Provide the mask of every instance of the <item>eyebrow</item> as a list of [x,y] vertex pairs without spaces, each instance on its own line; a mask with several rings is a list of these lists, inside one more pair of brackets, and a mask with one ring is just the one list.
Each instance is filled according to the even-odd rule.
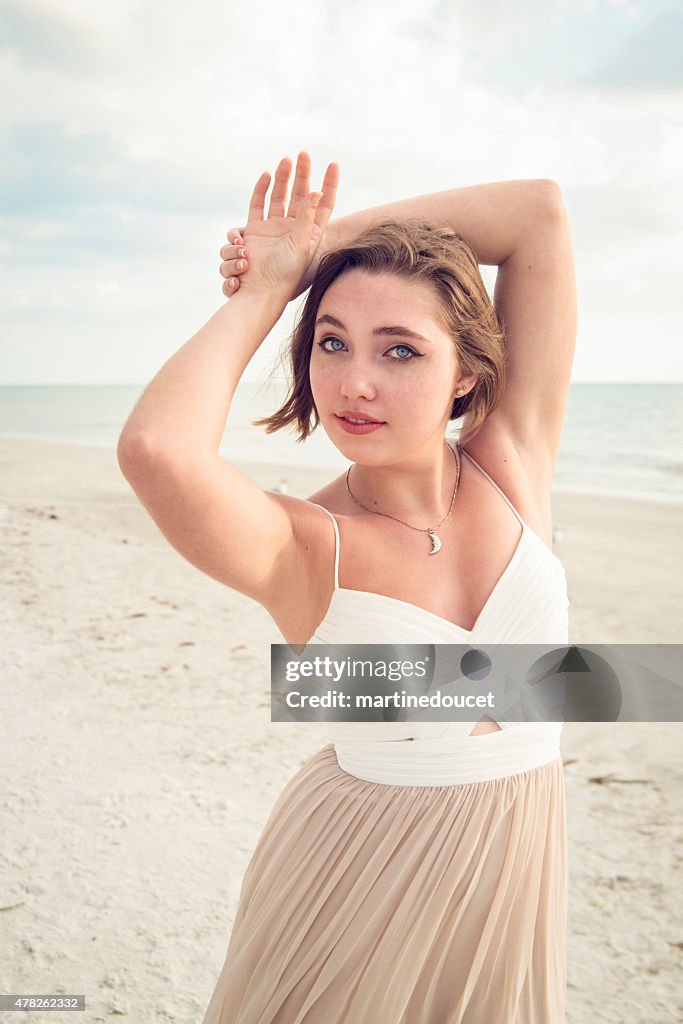
[[[381,327],[374,328],[372,333],[376,336],[385,336],[400,337],[413,340],[427,344],[430,344],[429,339],[401,325],[389,325]],[[346,330],[344,324],[336,318],[330,314],[322,314],[316,321],[315,328],[322,324],[328,324],[342,330]]]

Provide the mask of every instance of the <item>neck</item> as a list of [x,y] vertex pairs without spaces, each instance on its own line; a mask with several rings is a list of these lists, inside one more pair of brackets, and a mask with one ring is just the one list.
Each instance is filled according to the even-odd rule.
[[412,525],[422,528],[433,527],[443,519],[451,506],[457,474],[457,467],[453,449],[456,445],[452,443],[443,443],[437,448],[392,465],[376,467],[353,463],[347,477],[347,482],[353,497],[370,511],[409,521]]

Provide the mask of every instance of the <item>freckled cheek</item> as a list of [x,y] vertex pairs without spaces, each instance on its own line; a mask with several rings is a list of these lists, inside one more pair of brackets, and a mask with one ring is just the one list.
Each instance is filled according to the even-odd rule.
[[448,401],[449,392],[445,384],[444,377],[431,376],[416,378],[401,387],[396,387],[392,397],[407,413],[410,409],[415,415],[421,416],[428,415],[441,415],[440,405]]
[[309,374],[309,382],[314,402],[319,414],[325,415],[339,404],[339,381],[333,372],[319,367],[311,367]]
[[329,392],[333,383],[332,376],[329,372],[326,372],[318,365],[309,364],[309,383],[314,396],[322,394],[325,390]]
[[309,381],[314,397],[317,393],[321,398],[331,396],[336,400],[342,390],[347,373],[339,360],[330,359],[326,362],[317,361],[309,363]]

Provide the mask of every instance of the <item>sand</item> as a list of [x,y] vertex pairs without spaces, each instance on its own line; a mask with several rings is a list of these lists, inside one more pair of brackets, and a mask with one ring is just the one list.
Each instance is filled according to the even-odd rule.
[[[200,573],[167,544],[120,474],[113,452],[38,442],[0,439],[4,589],[2,606],[2,889],[0,899],[4,993],[85,993],[87,1024],[115,1020],[199,1024],[222,963],[244,868],[278,793],[297,768],[327,741],[323,726],[269,723],[269,643],[282,641],[265,610]],[[570,838],[570,875],[568,1023],[669,1024],[683,1019],[681,987],[683,870],[681,727],[675,723],[568,724],[563,732]],[[566,530],[554,549],[567,567],[573,643],[681,642],[681,508],[561,493],[553,498],[553,519]],[[322,471],[288,469],[289,492],[307,497],[328,478]],[[241,466],[266,488],[281,480],[280,467]],[[60,1015],[18,1012],[12,1021],[61,1020]]]

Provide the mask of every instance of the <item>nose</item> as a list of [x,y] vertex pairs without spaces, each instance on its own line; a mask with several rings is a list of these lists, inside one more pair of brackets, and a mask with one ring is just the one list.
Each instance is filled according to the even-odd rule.
[[351,359],[347,364],[340,382],[340,391],[343,396],[353,401],[359,398],[370,400],[376,398],[376,388],[373,382],[371,368],[367,363],[358,359]]

